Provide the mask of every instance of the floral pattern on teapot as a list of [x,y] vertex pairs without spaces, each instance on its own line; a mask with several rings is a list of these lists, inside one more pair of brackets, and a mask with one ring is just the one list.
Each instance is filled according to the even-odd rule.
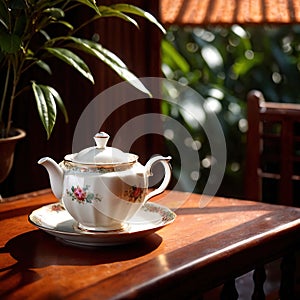
[[[72,190],[66,189],[66,194],[71,197],[72,201],[75,201],[81,204],[88,203],[92,203],[94,199],[95,200],[100,201],[103,199],[100,195],[89,192],[89,185],[83,186],[85,187],[81,187],[78,185],[76,186],[72,186],[71,189]],[[131,186],[128,190],[125,190],[124,194],[123,199],[129,202],[140,203],[142,202],[146,194],[147,190],[146,188],[143,188],[135,186]]]
[[141,203],[143,200],[146,194],[147,189],[135,186],[131,186],[130,189],[126,190],[124,193],[124,199],[125,199],[130,202],[139,203]]
[[89,185],[84,186],[86,187],[75,186],[77,187],[73,186],[72,185],[71,190],[66,189],[66,194],[71,197],[72,201],[77,201],[77,202],[82,204],[87,203],[92,203],[93,200],[97,200],[100,201],[103,199],[97,194],[95,194],[88,191],[89,187]]

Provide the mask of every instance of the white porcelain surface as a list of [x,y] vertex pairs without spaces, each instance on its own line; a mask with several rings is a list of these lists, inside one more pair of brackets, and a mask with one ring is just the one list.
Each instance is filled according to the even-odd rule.
[[29,216],[29,221],[42,230],[54,236],[65,243],[77,246],[93,246],[91,247],[117,245],[128,243],[151,234],[174,221],[176,216],[170,209],[156,203],[148,202],[137,212],[137,214],[125,223],[123,229],[118,231],[96,232],[85,232],[78,230],[77,223],[60,203],[49,204],[33,211]]
[[64,180],[62,201],[70,215],[84,227],[91,230],[106,231],[115,230],[121,228],[125,222],[133,216],[143,205],[147,192],[147,184],[145,176],[138,177],[135,181],[137,185],[127,183],[131,177],[135,177],[129,169],[118,173],[119,176],[116,176],[115,172],[106,173],[99,176],[90,174],[89,176],[82,176],[79,174],[66,174]]

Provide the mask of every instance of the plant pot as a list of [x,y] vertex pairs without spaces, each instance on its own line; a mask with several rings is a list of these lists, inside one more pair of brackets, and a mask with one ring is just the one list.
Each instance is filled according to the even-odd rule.
[[11,129],[10,137],[6,138],[0,138],[0,183],[4,181],[8,175],[12,167],[13,163],[15,146],[17,142],[21,139],[25,137],[26,134],[24,130],[18,129]]

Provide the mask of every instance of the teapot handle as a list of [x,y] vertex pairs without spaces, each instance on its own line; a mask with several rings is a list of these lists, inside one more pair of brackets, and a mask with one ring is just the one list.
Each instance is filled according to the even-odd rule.
[[152,175],[151,170],[152,166],[156,163],[159,162],[163,165],[165,173],[163,181],[159,187],[148,194],[147,194],[145,198],[145,202],[147,202],[150,198],[163,192],[167,187],[170,181],[171,177],[171,167],[168,161],[172,158],[170,156],[166,157],[160,156],[155,156],[148,161],[145,166],[146,170],[148,176]]

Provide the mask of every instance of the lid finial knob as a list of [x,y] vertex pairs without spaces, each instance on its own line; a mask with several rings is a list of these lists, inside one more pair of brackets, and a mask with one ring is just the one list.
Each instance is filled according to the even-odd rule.
[[97,133],[94,137],[94,139],[96,143],[96,148],[101,149],[105,149],[108,141],[110,137],[107,133],[103,132],[99,132],[101,133]]

